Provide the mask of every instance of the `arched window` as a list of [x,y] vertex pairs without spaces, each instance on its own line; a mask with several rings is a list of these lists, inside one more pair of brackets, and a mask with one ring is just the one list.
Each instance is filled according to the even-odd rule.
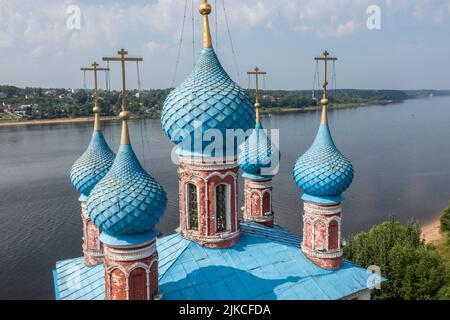
[[314,250],[321,251],[326,251],[327,247],[326,240],[326,236],[327,228],[326,224],[322,221],[317,221],[313,226],[314,246]]
[[147,300],[147,275],[145,270],[141,268],[140,268],[133,270],[129,276],[129,300]]
[[227,219],[228,214],[227,197],[228,199],[227,190],[227,185],[221,184],[216,187],[215,199],[216,209],[216,232],[224,232],[228,230],[228,217]]
[[187,186],[187,192],[186,203],[188,219],[188,229],[198,231],[199,227],[198,210],[198,205],[197,186],[191,183],[190,182]]
[[329,227],[328,233],[329,235],[329,249],[332,250],[336,250],[340,248],[339,243],[339,225],[337,221],[335,220],[334,220],[330,222]]
[[251,215],[259,215],[260,213],[260,197],[258,193],[254,192],[253,192],[251,196]]
[[263,198],[263,214],[270,214],[272,213],[271,202],[271,196],[269,192],[268,191],[264,193]]

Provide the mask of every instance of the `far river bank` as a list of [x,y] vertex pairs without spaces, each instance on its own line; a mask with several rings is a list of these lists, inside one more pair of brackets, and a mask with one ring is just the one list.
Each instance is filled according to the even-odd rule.
[[[93,116],[88,117],[66,118],[50,119],[28,120],[0,119],[0,126],[10,126],[33,125],[49,125],[56,124],[79,123],[84,123],[93,121]],[[274,114],[287,113],[315,112],[321,110],[321,106],[312,106],[314,107],[298,108],[280,108],[262,109],[261,113],[266,116]],[[384,100],[382,101],[376,101],[369,103],[356,103],[336,104],[329,107],[331,110],[340,109],[346,109],[357,108],[376,105],[385,105],[399,103],[401,102],[389,100]],[[155,119],[159,119],[159,112],[153,116],[132,116],[131,120]],[[116,121],[118,120],[117,116],[102,116],[102,121]]]

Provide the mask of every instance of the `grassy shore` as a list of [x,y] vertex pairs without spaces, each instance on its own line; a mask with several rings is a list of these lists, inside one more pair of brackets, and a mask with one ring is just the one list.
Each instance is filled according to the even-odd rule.
[[[0,119],[0,126],[38,125],[60,124],[73,123],[84,123],[93,121],[93,117],[79,117],[77,118],[44,119],[40,120],[26,120],[4,119]],[[262,109],[262,114],[264,115],[299,112],[315,112],[321,109],[321,106],[312,106],[314,107],[298,108],[278,108]],[[330,109],[343,109],[356,108],[374,105],[385,105],[395,103],[397,101],[388,101],[384,100],[382,101],[376,101],[369,103],[351,103],[330,105]],[[150,119],[159,119],[159,114],[152,116],[133,116],[131,120]],[[102,117],[102,121],[114,121],[119,119],[114,116]]]

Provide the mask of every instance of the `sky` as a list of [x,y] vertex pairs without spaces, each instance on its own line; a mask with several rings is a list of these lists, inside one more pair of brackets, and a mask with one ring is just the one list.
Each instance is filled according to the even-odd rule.
[[[315,66],[314,58],[326,49],[338,58],[336,69],[336,88],[380,89],[450,89],[450,0],[218,0],[208,0],[213,7],[210,19],[215,49],[223,65],[232,78],[245,88],[254,85],[245,72],[257,66],[267,73],[264,89],[313,89]],[[194,61],[201,51],[202,27],[198,6],[201,0],[138,0],[116,1],[98,0],[0,0],[0,84],[17,86],[83,88],[83,75],[79,69],[95,61],[103,63],[100,58],[116,54],[123,46],[133,56],[142,56],[144,60],[140,67],[142,89],[165,88],[179,85],[192,69]],[[137,88],[137,67],[130,62],[127,66],[128,87]],[[111,83],[116,89],[120,83],[119,65],[111,63]],[[105,84],[102,74],[100,84],[103,88]],[[92,86],[92,80],[88,78],[87,86]],[[181,38],[183,20],[185,33]]]

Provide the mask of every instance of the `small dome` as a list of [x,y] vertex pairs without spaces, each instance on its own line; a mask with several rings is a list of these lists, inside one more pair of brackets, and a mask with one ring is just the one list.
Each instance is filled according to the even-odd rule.
[[113,163],[115,155],[110,149],[106,142],[102,132],[100,131],[94,131],[89,147],[85,152],[73,165],[70,172],[70,179],[75,188],[83,195],[87,197],[98,182],[107,174]]
[[[171,92],[165,101],[161,115],[161,122],[164,132],[173,143],[180,144],[182,152],[186,153],[203,155],[204,150],[211,142],[200,144],[201,150],[196,150],[194,143],[194,138],[199,139],[210,129],[218,129],[226,140],[226,129],[242,129],[246,131],[255,127],[255,112],[248,96],[225,72],[212,48],[204,48],[196,66],[190,76],[177,88]],[[181,144],[186,137],[190,137],[190,143]],[[235,157],[238,149],[235,145]],[[227,141],[223,141],[225,149]]]
[[272,162],[272,153],[278,152],[278,150],[273,150],[270,139],[267,136],[260,122],[255,125],[255,129],[246,141],[246,142],[241,145],[240,152],[238,159],[238,163],[241,169],[245,172],[244,177],[248,178],[259,179],[269,178],[273,177],[273,174],[262,174],[262,169],[267,168],[271,168]]
[[166,193],[160,184],[143,169],[129,144],[122,144],[117,155],[113,165],[108,173],[92,191],[87,203],[88,211],[91,218],[94,223],[101,231],[113,236],[121,236],[132,235],[150,231],[159,221],[165,210],[167,202]]
[[302,190],[304,194],[315,197],[333,197],[340,196],[350,185],[353,179],[353,168],[351,164],[339,151],[336,147],[332,139],[328,125],[321,125],[317,135],[313,144],[307,152],[297,160],[293,171],[294,179],[298,186]]

